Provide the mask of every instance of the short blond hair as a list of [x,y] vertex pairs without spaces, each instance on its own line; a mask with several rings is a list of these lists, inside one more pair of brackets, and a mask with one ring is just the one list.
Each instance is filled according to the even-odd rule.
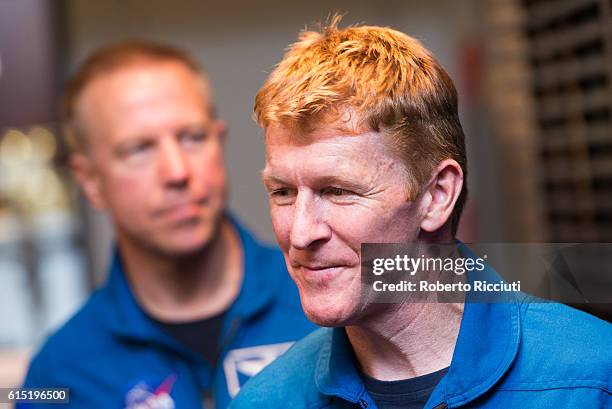
[[[406,164],[414,180],[410,187],[411,197],[415,197],[422,185],[427,182],[435,166],[448,157],[456,160],[467,176],[467,163],[464,136],[458,115],[457,92],[449,75],[431,54],[419,41],[391,28],[371,26],[355,26],[339,29],[340,16],[335,16],[327,27],[318,32],[304,30],[296,43],[292,44],[280,62],[269,76],[255,98],[254,115],[262,129],[275,124],[308,132],[316,127],[319,122],[330,124],[346,112],[355,112],[361,125],[377,131],[381,130],[392,137],[394,146]],[[460,215],[467,196],[466,179],[451,218],[452,235],[456,233]]]
[[[64,137],[69,148],[73,151],[83,151],[87,144],[84,126],[79,120],[77,113],[77,104],[81,95],[89,83],[100,76],[131,65],[170,62],[176,62],[181,63],[204,81],[208,81],[207,74],[197,60],[188,53],[178,48],[169,45],[143,40],[128,40],[107,45],[99,49],[89,56],[78,68],[69,80],[61,101],[61,115]],[[214,116],[214,106],[211,102],[211,111]]]

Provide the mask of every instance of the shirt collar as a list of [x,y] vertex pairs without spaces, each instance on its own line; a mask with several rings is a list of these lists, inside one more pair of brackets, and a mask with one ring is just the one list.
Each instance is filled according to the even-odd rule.
[[[480,302],[473,293],[468,293],[458,337],[449,371],[433,392],[427,406],[428,408],[438,404],[444,400],[450,408],[468,403],[488,391],[507,371],[516,357],[520,340],[520,327],[519,302],[515,296],[507,297],[502,302]],[[337,396],[354,403],[362,399],[370,400],[356,369],[356,361],[344,328],[333,328],[329,333],[320,351],[315,375],[315,383],[320,392],[325,395]],[[489,282],[501,278],[488,265],[484,272]],[[462,254],[470,258],[475,257],[464,244],[459,243]],[[474,279],[468,275],[468,280]]]
[[365,392],[365,388],[355,366],[356,362],[353,351],[345,331],[344,327],[329,329],[329,335],[325,340],[320,352],[315,372],[315,383],[320,392],[325,395],[337,396],[354,403],[356,403]]
[[[450,407],[466,404],[487,392],[508,371],[518,352],[521,334],[520,321],[520,301],[515,293],[504,293],[496,300],[491,300],[490,295],[485,298],[474,292],[468,292],[460,329],[450,368],[443,385],[445,400]],[[488,264],[486,269],[477,276],[468,273],[468,281],[473,282],[476,278],[490,282],[500,282],[502,277]],[[459,242],[459,250],[465,258],[477,258],[465,244]]]
[[[227,214],[227,217],[231,222],[237,231],[242,245],[243,253],[243,281],[240,292],[237,298],[230,309],[229,315],[247,320],[257,315],[268,307],[273,300],[274,290],[278,284],[274,279],[273,275],[268,273],[271,269],[279,267],[273,264],[270,254],[265,254],[271,250],[263,247],[246,229],[242,227],[242,223],[238,221],[237,217],[231,214]],[[284,274],[288,274],[285,270]]]
[[[142,341],[159,343],[184,353],[192,354],[180,345],[171,337],[166,334],[147,316],[138,303],[127,281],[119,252],[115,249],[111,265],[109,277],[103,292],[110,298],[113,308],[108,312],[112,330],[120,336]],[[241,243],[243,254],[243,281],[239,295],[228,311],[224,327],[225,331],[229,330],[229,322],[237,318],[241,321],[252,317],[264,309],[272,300],[273,291],[271,287],[274,283],[266,282],[266,275],[257,274],[258,264],[260,271],[264,271],[260,266],[267,261],[262,258],[261,246],[241,225],[233,215],[226,215],[238,233]]]

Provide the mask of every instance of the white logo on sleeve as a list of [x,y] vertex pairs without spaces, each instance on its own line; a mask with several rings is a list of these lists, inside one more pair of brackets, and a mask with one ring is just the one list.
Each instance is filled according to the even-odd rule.
[[241,386],[251,377],[257,374],[265,367],[285,352],[292,346],[294,342],[283,343],[244,348],[229,351],[224,360],[223,365],[230,397],[234,398],[238,393]]
[[125,402],[125,409],[175,409],[175,403],[170,394],[177,377],[174,373],[165,379],[157,388],[153,388],[145,381],[140,382],[130,389],[126,395]]

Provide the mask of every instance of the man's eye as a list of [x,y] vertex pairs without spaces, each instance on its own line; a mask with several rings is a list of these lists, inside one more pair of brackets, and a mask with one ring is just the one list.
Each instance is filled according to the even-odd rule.
[[288,188],[280,188],[278,189],[274,189],[270,191],[270,196],[274,203],[281,205],[291,204],[293,202],[295,194],[295,190]]
[[127,158],[145,153],[153,149],[154,143],[150,141],[144,141],[129,145],[124,147],[119,150],[120,155]]
[[204,141],[208,138],[208,133],[203,130],[197,131],[189,131],[181,132],[179,136],[181,143],[192,144],[199,143]]
[[350,194],[351,192],[347,190],[341,188],[333,187],[329,187],[323,190],[323,194],[325,194],[335,196],[344,196]]
[[292,190],[287,188],[280,188],[282,189],[277,189],[273,190],[270,192],[271,196],[276,197],[288,197],[292,195]]

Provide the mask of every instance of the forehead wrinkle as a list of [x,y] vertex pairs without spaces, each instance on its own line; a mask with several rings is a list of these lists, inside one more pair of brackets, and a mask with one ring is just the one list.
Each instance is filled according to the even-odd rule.
[[[344,138],[334,141],[327,138],[322,140],[312,142],[310,145],[295,145],[288,143],[277,143],[268,145],[268,155],[264,176],[274,176],[281,180],[290,179],[294,182],[312,184],[339,183],[364,189],[372,189],[377,185],[384,185],[393,181],[386,176],[398,166],[394,157],[388,155],[385,149],[376,148],[371,155],[363,156],[362,144],[356,143],[346,144]],[[369,147],[373,146],[370,141],[366,143]],[[335,148],[330,152],[331,147]]]

